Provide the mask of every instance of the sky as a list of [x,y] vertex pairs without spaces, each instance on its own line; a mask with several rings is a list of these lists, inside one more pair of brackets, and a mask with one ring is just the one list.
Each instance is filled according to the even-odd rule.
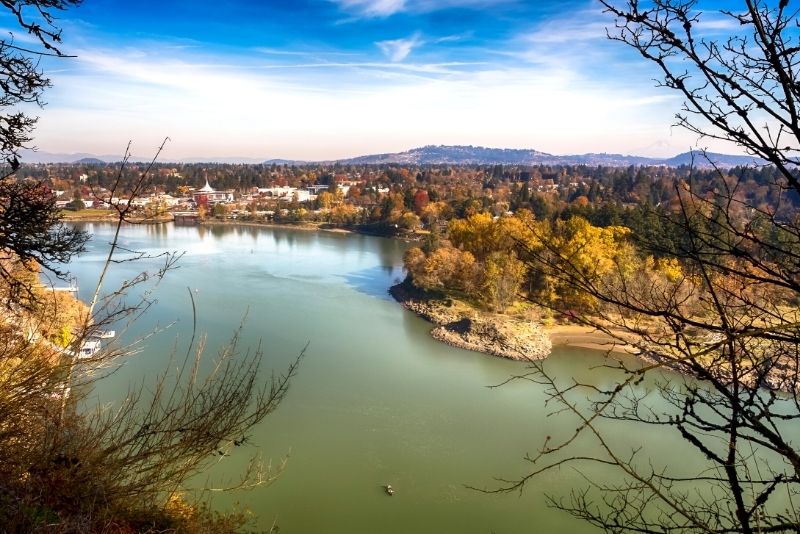
[[[54,85],[46,92],[34,143],[41,151],[65,153],[121,154],[130,140],[135,155],[153,154],[164,138],[170,138],[161,159],[232,157],[322,160],[406,150],[429,144],[465,145],[534,149],[555,154],[605,152],[668,157],[696,146],[734,153],[734,147],[715,146],[671,125],[682,101],[676,93],[654,87],[655,69],[624,45],[607,40],[606,28],[614,23],[595,0],[301,0],[207,2],[194,0],[139,0],[132,2],[85,0],[82,5],[59,14],[63,40],[62,51],[75,57],[44,60],[42,66]],[[9,18],[0,17],[0,33],[13,32],[16,44],[26,43]],[[728,31],[729,20],[717,19],[707,27],[709,34]]]

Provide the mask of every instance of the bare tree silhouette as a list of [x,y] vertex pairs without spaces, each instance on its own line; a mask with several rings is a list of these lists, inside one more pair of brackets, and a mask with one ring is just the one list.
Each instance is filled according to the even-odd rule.
[[[632,47],[661,70],[660,86],[682,93],[685,102],[676,123],[703,138],[729,141],[776,167],[770,187],[779,191],[778,203],[757,205],[739,186],[738,180],[719,168],[714,186],[702,190],[691,182],[675,184],[676,205],[653,210],[649,215],[675,238],[668,242],[632,235],[630,252],[643,266],[647,256],[677,261],[672,273],[630,268],[630,262],[619,261],[614,272],[599,277],[559,249],[556,237],[543,236],[543,248],[523,252],[540,275],[588,297],[583,310],[545,301],[541,302],[609,335],[648,362],[640,366],[623,359],[608,365],[618,373],[618,381],[607,387],[550,375],[544,365],[533,363],[530,371],[513,379],[536,381],[546,389],[554,412],[571,414],[579,423],[566,437],[545,439],[540,449],[528,457],[532,470],[519,478],[507,480],[489,491],[517,491],[544,473],[570,466],[585,474],[587,485],[568,496],[550,495],[551,504],[610,532],[794,532],[800,530],[800,514],[795,503],[800,485],[800,453],[794,432],[800,419],[800,310],[800,221],[796,209],[800,191],[797,167],[800,144],[798,12],[789,9],[787,1],[773,2],[746,0],[714,16],[727,18],[732,33],[725,39],[709,39],[702,30],[709,14],[700,12],[694,0],[601,1],[616,22],[608,37]],[[693,456],[677,466],[640,448],[620,448],[614,435],[631,431],[631,424],[643,435],[671,432],[683,439]],[[613,480],[592,476],[594,465],[611,466],[616,470]],[[577,454],[576,446],[587,441],[594,444],[594,454]],[[643,379],[661,368],[679,372]]]

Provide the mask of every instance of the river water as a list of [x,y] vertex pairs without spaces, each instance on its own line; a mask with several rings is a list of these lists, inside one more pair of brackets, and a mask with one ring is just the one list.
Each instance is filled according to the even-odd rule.
[[[452,348],[429,337],[430,325],[400,307],[387,295],[387,288],[403,277],[402,256],[407,245],[395,240],[358,235],[241,226],[187,227],[169,225],[124,227],[121,242],[125,248],[156,254],[167,251],[185,252],[177,269],[169,273],[153,293],[157,301],[121,338],[126,342],[156,331],[143,343],[141,353],[127,360],[119,371],[98,384],[91,401],[114,402],[132,381],[150,380],[164,369],[173,346],[185,347],[192,329],[190,290],[196,300],[198,329],[207,335],[208,352],[213,354],[244,319],[243,346],[263,346],[265,366],[280,371],[308,344],[307,354],[283,404],[254,431],[251,440],[274,465],[289,456],[283,473],[273,484],[233,495],[215,494],[213,505],[223,507],[238,503],[257,514],[259,528],[268,529],[275,521],[283,533],[566,533],[595,532],[591,527],[545,505],[545,492],[559,497],[585,485],[581,472],[563,468],[536,479],[523,493],[488,495],[467,487],[498,487],[494,477],[515,478],[530,468],[523,456],[538,449],[547,435],[559,435],[576,427],[570,416],[548,417],[543,388],[532,383],[512,383],[499,388],[487,388],[527,369],[525,364]],[[79,278],[81,298],[89,299],[114,230],[111,225],[87,224],[82,226],[93,235],[87,252],[75,260],[70,271]],[[603,363],[603,354],[574,349],[557,349],[548,361],[550,371],[560,376],[588,376],[600,386],[612,383],[611,371],[595,368]],[[212,470],[212,485],[239,474],[251,449],[223,458]],[[160,260],[114,264],[107,287],[112,288]],[[651,444],[657,454],[677,459],[680,444],[660,438]],[[622,446],[636,446],[645,440],[633,430],[624,436]],[[381,485],[389,483],[397,490],[393,498],[386,495]]]

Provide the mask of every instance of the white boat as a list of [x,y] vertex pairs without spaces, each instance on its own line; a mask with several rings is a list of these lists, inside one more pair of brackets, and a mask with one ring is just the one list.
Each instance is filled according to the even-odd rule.
[[89,358],[93,356],[102,349],[102,345],[100,340],[95,340],[91,339],[84,342],[81,346],[78,356],[80,358]]
[[103,339],[107,339],[114,338],[115,336],[115,331],[113,330],[103,331],[104,330],[100,330],[93,332],[91,335],[92,338]]

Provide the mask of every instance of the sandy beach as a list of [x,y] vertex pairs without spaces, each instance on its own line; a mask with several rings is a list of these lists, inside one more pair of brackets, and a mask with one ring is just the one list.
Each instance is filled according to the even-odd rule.
[[582,325],[556,325],[543,328],[549,336],[553,347],[562,346],[576,347],[602,351],[609,351],[619,353],[633,353],[633,349],[626,345],[622,344],[616,339],[605,333],[590,327]]

